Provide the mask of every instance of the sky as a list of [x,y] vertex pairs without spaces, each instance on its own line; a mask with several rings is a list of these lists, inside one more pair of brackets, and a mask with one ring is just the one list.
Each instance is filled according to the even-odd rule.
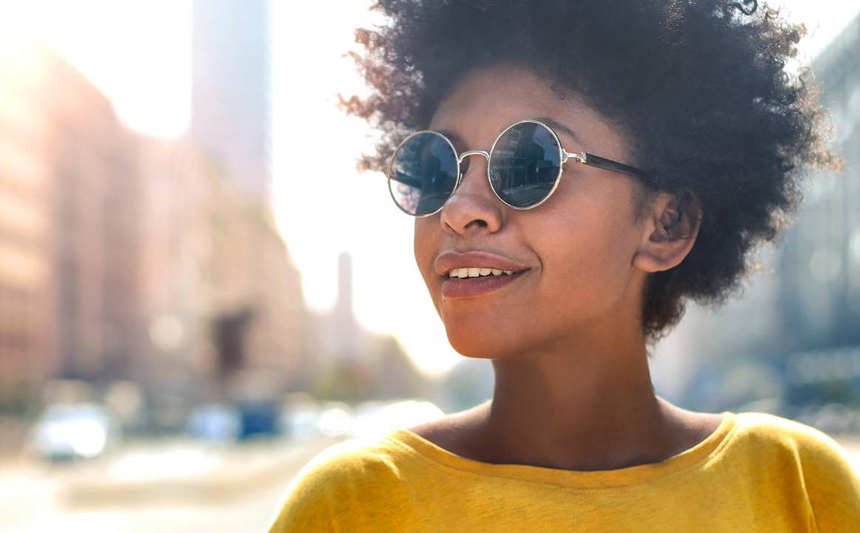
[[[301,3],[284,0],[273,0],[272,41],[273,71],[273,132],[274,206],[279,227],[302,278],[305,299],[311,308],[321,312],[331,307],[335,301],[338,256],[343,250],[352,254],[355,313],[360,323],[371,331],[395,334],[419,367],[429,374],[442,373],[464,358],[447,343],[445,331],[414,262],[412,240],[414,221],[393,206],[383,175],[356,173],[355,158],[370,145],[372,134],[359,119],[344,116],[336,107],[336,94],[361,94],[363,86],[351,60],[342,55],[354,47],[353,30],[374,21],[366,9],[369,0],[319,0]],[[175,138],[184,134],[189,125],[191,96],[191,0],[0,0],[0,31],[27,29],[43,36],[110,98],[120,118],[132,129],[158,137]],[[785,0],[767,3],[774,7],[782,6],[791,19],[805,22],[810,32],[800,45],[798,63],[804,64],[860,11],[860,3],[837,0]]]

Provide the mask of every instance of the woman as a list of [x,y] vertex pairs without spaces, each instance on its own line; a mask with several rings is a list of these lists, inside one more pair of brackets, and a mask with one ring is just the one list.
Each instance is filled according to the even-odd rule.
[[774,239],[801,201],[799,172],[809,163],[837,169],[839,160],[825,147],[820,114],[809,80],[789,78],[782,69],[804,31],[753,2],[729,5],[713,0],[444,1],[382,0],[376,6],[390,18],[386,26],[356,34],[368,53],[355,56],[374,93],[344,102],[348,111],[366,118],[386,134],[377,152],[366,157],[363,166],[387,172],[394,205],[415,218],[414,258],[454,348],[466,357],[492,359],[496,382],[492,400],[471,409],[373,439],[355,439],[333,445],[309,462],[293,481],[269,531],[710,531],[860,531],[860,481],[837,442],[810,426],[765,413],[697,413],[680,408],[653,393],[647,350],[682,318],[685,298],[716,306],[742,285],[755,245]]

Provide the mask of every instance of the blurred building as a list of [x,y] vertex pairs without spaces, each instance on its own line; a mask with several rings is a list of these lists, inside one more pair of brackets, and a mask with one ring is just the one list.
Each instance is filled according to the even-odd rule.
[[138,225],[140,221],[137,140],[119,121],[109,101],[81,74],[57,56],[51,55],[51,80],[43,90],[42,106],[51,115],[52,143],[50,164],[53,172],[54,209],[53,213],[55,290],[59,371],[61,377],[108,381],[130,377],[130,365],[140,350],[138,268],[139,260]]
[[39,43],[0,46],[0,336],[0,397],[0,407],[9,403],[22,387],[37,391],[50,378],[72,378],[103,386],[124,379],[141,384],[155,399],[175,398],[187,403],[203,399],[277,395],[308,380],[299,375],[311,333],[298,273],[276,228],[268,201],[243,194],[227,170],[189,141],[160,141],[133,134],[122,125],[105,96],[50,48]]
[[[672,350],[682,355],[671,359],[683,370],[687,399],[701,407],[720,409],[760,395],[775,395],[789,405],[828,399],[850,403],[848,391],[860,381],[853,369],[860,340],[860,17],[856,17],[813,61],[810,68],[822,90],[821,101],[835,129],[832,147],[847,162],[844,173],[813,170],[808,178],[802,204],[792,225],[784,230],[777,243],[768,245],[759,253],[760,267],[738,297],[715,312],[692,305],[676,332]],[[821,372],[804,372],[817,365]],[[772,378],[752,377],[769,372]]]
[[151,139],[141,139],[139,166],[143,186],[140,197],[141,211],[146,214],[146,222],[141,224],[140,246],[141,325],[147,339],[142,356],[137,361],[135,372],[138,381],[157,385],[165,395],[169,391],[187,391],[193,395],[199,387],[191,377],[198,375],[203,382],[208,358],[213,357],[207,351],[208,332],[205,326],[205,315],[208,311],[203,276],[211,254],[211,234],[206,209],[209,199],[208,177],[189,145]]
[[271,84],[270,33],[270,0],[195,0],[193,9],[192,94],[191,136],[194,142],[218,162],[243,193],[257,199],[268,199],[271,191],[270,136],[270,88]]
[[191,143],[142,140],[140,164],[144,187],[142,199],[148,222],[143,226],[141,275],[145,322],[149,336],[148,353],[142,373],[149,383],[173,394],[190,393],[201,399],[225,399],[234,395],[277,394],[297,386],[302,360],[307,350],[307,316],[299,275],[275,226],[269,206],[243,196],[229,178]]
[[53,127],[51,117],[43,110],[40,92],[48,66],[43,51],[34,46],[12,47],[0,38],[0,172],[0,405],[6,407],[15,401],[14,397],[52,373],[57,365],[56,342],[56,304],[53,297],[55,281],[54,266],[53,181],[51,158]]
[[2,98],[0,102],[0,212],[0,375],[17,383],[40,383],[48,377],[112,378],[124,375],[140,339],[136,327],[138,321],[137,276],[136,141],[119,122],[108,100],[54,51],[36,42],[20,40],[2,47]]
[[338,259],[338,276],[337,299],[330,311],[313,315],[310,322],[313,335],[308,348],[313,355],[304,362],[301,374],[310,378],[306,386],[318,396],[348,401],[354,401],[371,399],[394,399],[429,395],[432,380],[421,372],[395,337],[366,330],[358,323],[353,307],[353,285],[352,258],[348,252],[342,252]]
[[860,344],[860,16],[857,16],[815,59],[811,68],[822,89],[822,100],[832,118],[835,130],[834,149],[847,161],[844,173],[820,172],[814,176],[806,193],[805,207],[797,223],[788,233],[780,263],[782,289],[779,307],[785,333],[791,340],[791,349],[804,350]]
[[338,259],[338,274],[337,299],[330,315],[330,334],[323,336],[327,342],[326,348],[336,357],[348,357],[351,351],[361,343],[363,333],[359,328],[353,308],[353,272],[351,255],[347,252],[342,252]]
[[[353,282],[352,259],[350,253],[343,251],[338,258],[338,274],[337,297],[334,305],[330,311],[317,315],[315,322],[315,350],[318,354],[313,363],[316,368],[322,368],[344,361],[358,359],[362,347],[369,342],[369,333],[359,326],[353,307]],[[375,363],[375,361],[364,361]]]
[[292,262],[285,244],[276,228],[273,214],[267,203],[250,199],[237,194],[229,176],[218,177],[209,209],[210,224],[212,228],[212,256],[208,271],[210,291],[210,329],[216,348],[216,366],[220,375],[229,378],[231,374],[241,370],[257,376],[249,387],[253,389],[263,389],[265,383],[280,382],[286,387],[295,387],[300,379],[299,372],[303,358],[313,356],[308,345],[308,314],[301,288],[300,274]]

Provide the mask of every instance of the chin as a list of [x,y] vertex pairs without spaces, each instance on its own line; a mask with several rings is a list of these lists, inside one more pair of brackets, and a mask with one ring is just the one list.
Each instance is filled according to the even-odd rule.
[[448,328],[448,340],[453,349],[463,356],[478,359],[498,359],[501,354],[501,344],[498,338],[493,338],[488,335],[476,335],[474,331],[467,331],[461,328],[455,332]]

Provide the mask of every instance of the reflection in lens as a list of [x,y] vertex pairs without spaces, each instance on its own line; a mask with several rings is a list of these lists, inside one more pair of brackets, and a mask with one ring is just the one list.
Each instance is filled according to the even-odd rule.
[[501,199],[507,203],[516,207],[526,207],[539,203],[552,191],[561,169],[561,151],[557,140],[550,130],[538,123],[526,122],[512,127],[503,134],[494,147],[490,163],[490,177],[492,186]]
[[452,192],[457,182],[458,164],[456,154],[447,140],[440,135],[430,132],[422,132],[408,139],[398,150],[393,159],[389,175],[389,188],[396,203],[405,211],[413,215],[421,215],[431,213],[440,209]]

